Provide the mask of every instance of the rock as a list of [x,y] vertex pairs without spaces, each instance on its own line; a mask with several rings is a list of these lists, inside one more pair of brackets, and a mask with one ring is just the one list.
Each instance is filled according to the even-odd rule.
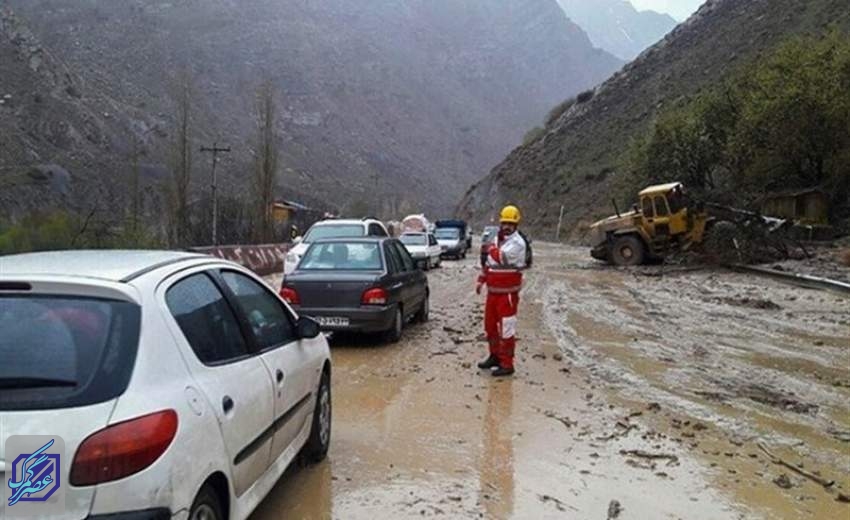
[[553,359],[556,361],[560,362],[564,359],[562,354],[560,353],[557,353],[553,354]]
[[618,518],[623,509],[619,501],[615,500],[611,500],[608,507],[607,516],[607,520],[613,520]]
[[783,473],[772,481],[781,488],[786,489],[790,489],[793,485],[789,477],[784,473]]

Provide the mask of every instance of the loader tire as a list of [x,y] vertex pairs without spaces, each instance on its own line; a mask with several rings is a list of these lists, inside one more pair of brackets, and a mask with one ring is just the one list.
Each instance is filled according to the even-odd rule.
[[633,235],[619,236],[614,240],[610,250],[610,260],[614,265],[623,266],[635,266],[643,263],[646,255],[644,244],[639,238]]

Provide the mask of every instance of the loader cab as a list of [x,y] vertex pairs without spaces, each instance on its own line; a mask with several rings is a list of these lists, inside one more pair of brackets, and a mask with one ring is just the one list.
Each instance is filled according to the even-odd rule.
[[688,204],[682,183],[671,183],[649,187],[639,193],[639,207],[641,211],[641,224],[648,236],[653,238],[677,236],[688,231]]

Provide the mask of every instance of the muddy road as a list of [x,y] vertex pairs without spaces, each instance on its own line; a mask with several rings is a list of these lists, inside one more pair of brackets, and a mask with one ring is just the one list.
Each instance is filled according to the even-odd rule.
[[289,471],[254,515],[254,519],[513,518],[643,519],[850,518],[850,446],[850,301],[846,296],[791,287],[745,275],[716,271],[664,272],[658,267],[624,270],[603,268],[587,258],[583,249],[535,243],[535,268],[528,273],[521,306],[516,376],[498,381],[474,367],[485,356],[486,344],[481,339],[482,299],[474,295],[475,261],[447,262],[429,274],[432,291],[432,320],[427,324],[409,326],[401,343],[387,346],[369,338],[334,338],[334,420],[332,446],[327,462]]

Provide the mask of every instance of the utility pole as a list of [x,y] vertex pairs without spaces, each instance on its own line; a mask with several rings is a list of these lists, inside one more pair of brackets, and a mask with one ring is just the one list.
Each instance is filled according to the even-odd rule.
[[219,153],[231,153],[231,147],[218,147],[216,142],[214,142],[212,147],[201,147],[200,151],[204,153],[212,153],[212,159],[211,185],[212,205],[212,245],[218,245],[217,228],[217,186],[216,169],[217,157]]
[[559,242],[560,237],[560,233],[562,224],[564,212],[565,208],[563,204],[560,208],[560,212],[558,222],[556,233],[555,242]]

